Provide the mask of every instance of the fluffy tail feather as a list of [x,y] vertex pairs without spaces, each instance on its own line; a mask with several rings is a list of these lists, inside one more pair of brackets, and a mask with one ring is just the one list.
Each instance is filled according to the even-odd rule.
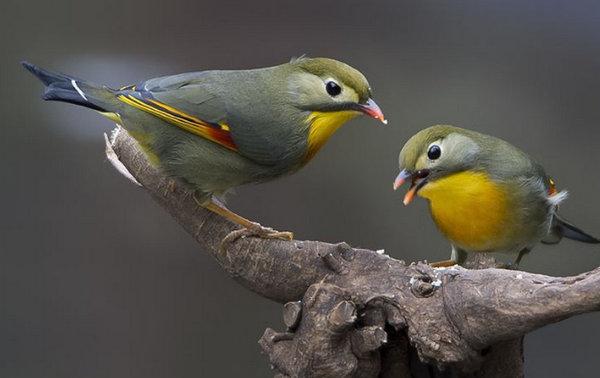
[[[46,88],[42,98],[48,101],[60,101],[82,106],[102,112],[107,112],[108,110],[104,108],[102,98],[97,97],[104,97],[111,91],[106,88],[102,88],[67,75],[50,72],[25,61],[21,63],[25,68],[45,84]],[[98,92],[104,92],[104,96]]]
[[557,244],[563,237],[569,239],[592,244],[596,244],[600,243],[600,239],[597,238],[585,232],[574,225],[555,214],[553,219],[553,223],[549,235],[542,242],[546,244]]

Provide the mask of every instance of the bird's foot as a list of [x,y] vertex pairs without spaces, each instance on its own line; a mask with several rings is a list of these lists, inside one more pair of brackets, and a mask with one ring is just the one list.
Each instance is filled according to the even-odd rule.
[[435,268],[451,267],[457,264],[457,261],[452,259],[448,259],[450,260],[446,260],[435,262],[430,263],[431,266]]
[[500,269],[513,270],[519,270],[519,265],[515,262],[502,262],[496,267]]
[[258,223],[253,222],[247,227],[246,227],[232,231],[222,240],[221,245],[222,248],[228,244],[232,244],[237,240],[241,238],[252,237],[256,237],[266,239],[276,239],[288,241],[292,240],[294,238],[294,234],[292,232],[284,231],[278,231],[271,228],[262,226]]

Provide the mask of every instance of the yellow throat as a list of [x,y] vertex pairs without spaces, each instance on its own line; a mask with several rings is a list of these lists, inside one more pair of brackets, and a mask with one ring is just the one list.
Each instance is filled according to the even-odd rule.
[[480,172],[466,171],[447,176],[428,183],[419,191],[418,195],[429,200],[431,213],[434,220],[441,232],[457,246],[470,251],[490,251],[503,249],[511,238],[510,207],[509,194],[506,188],[491,180],[487,174]]
[[359,115],[360,113],[356,111],[348,110],[347,111],[331,112],[312,112],[307,119],[307,123],[309,124],[308,143],[308,149],[306,159],[306,163],[313,157],[335,132],[338,128],[351,119]]

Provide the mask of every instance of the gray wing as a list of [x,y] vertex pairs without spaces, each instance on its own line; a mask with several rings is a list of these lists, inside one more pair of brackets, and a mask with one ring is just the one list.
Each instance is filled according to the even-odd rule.
[[224,147],[237,152],[237,147],[233,140],[228,122],[227,109],[224,102],[210,87],[210,82],[207,82],[207,72],[198,72],[152,79],[134,86],[124,87],[116,93],[119,100],[133,107],[153,115],[171,124],[184,130],[212,141]]
[[[281,110],[282,105],[278,95],[269,94],[262,85],[265,73],[260,70],[246,70],[244,71],[208,71],[176,75],[152,79],[130,88],[122,88],[127,90],[126,96],[132,97],[130,104],[155,115],[188,131],[218,143],[261,165],[273,165],[285,167],[295,164],[304,154],[303,135],[300,129],[280,126],[292,123],[298,123],[301,115]],[[269,113],[265,118],[266,108]]]
[[494,137],[485,135],[482,139],[481,148],[486,150],[485,158],[480,162],[484,167],[486,171],[490,173],[492,177],[503,182],[510,181],[514,181],[523,185],[531,185],[540,186],[544,194],[548,191],[550,183],[550,178],[547,174],[542,166],[522,150],[501,139]]
[[159,101],[203,120],[214,123],[227,122],[227,110],[226,105],[222,99],[216,94],[219,92],[211,88],[219,84],[214,82],[215,71],[204,71],[202,72],[194,72],[156,78],[148,80],[138,85],[136,89],[143,95],[145,93],[150,95]]

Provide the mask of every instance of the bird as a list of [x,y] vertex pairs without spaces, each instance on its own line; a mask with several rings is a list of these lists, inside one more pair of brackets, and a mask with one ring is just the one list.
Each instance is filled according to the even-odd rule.
[[558,214],[559,204],[567,198],[567,191],[558,191],[555,182],[546,172],[542,166],[523,151],[501,139],[474,131],[449,125],[436,125],[417,132],[405,143],[399,155],[400,172],[394,180],[392,189],[396,190],[406,182],[410,182],[410,187],[403,200],[404,205],[410,204],[417,195],[428,201],[430,213],[438,229],[451,242],[452,250],[451,259],[433,263],[432,266],[443,267],[464,263],[469,253],[484,252],[499,252],[515,256],[514,266],[518,266],[523,258],[537,243],[557,244],[563,237],[581,242],[598,244],[600,240],[579,229]]
[[278,232],[236,214],[225,206],[223,196],[233,188],[245,184],[265,182],[295,172],[307,164],[331,137],[340,126],[359,115],[363,114],[387,124],[382,111],[372,97],[371,88],[364,74],[347,64],[330,58],[310,58],[303,56],[276,66],[243,70],[210,70],[153,78],[136,84],[114,89],[43,69],[27,62],[21,64],[45,85],[43,100],[66,102],[95,110],[124,128],[138,143],[150,162],[170,177],[181,182],[192,191],[197,204],[241,226],[252,234],[267,238],[292,239],[293,233]]

